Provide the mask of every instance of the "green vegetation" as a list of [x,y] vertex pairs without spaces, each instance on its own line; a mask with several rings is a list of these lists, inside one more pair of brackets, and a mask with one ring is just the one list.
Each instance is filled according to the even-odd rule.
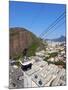
[[48,62],[48,64],[52,64],[59,65],[63,66],[63,68],[66,68],[66,63],[62,61],[60,61],[60,60],[56,62],[48,61],[49,58],[53,57],[53,58],[57,56],[58,54],[58,52],[54,52],[52,53],[48,53],[49,55],[49,57],[47,57],[43,60]]
[[20,66],[20,62],[16,62],[14,63],[18,66]]
[[18,60],[22,58],[23,58],[23,54],[21,53],[17,54],[14,54],[12,59],[11,55],[10,58],[11,59]]
[[29,56],[34,56],[36,51],[38,47],[38,44],[32,43],[32,44],[29,48],[27,54]]
[[55,57],[58,55],[58,52],[54,52],[52,53],[48,53],[49,56],[47,58],[46,56],[44,60],[47,60],[52,57],[54,58]]
[[[39,43],[35,42],[33,42],[29,47],[27,52],[27,56],[34,56],[37,49],[39,45]],[[23,58],[23,53],[22,52],[16,55],[13,55],[13,59],[16,60],[20,60],[18,59]],[[11,57],[10,56],[10,58],[11,58]]]
[[52,57],[56,57],[58,54],[58,52],[52,52],[54,53],[49,53],[49,58]]
[[52,64],[64,66],[62,67],[66,69],[66,63],[62,61],[58,61],[56,62],[49,61],[46,59],[43,60],[49,63],[47,64]]
[[66,63],[62,61],[57,61],[59,62],[54,62],[55,65],[62,65],[64,69],[65,67],[66,69]]

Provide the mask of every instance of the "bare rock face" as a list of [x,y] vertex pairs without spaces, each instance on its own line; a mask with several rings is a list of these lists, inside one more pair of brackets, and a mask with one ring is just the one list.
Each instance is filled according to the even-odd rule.
[[10,41],[10,47],[9,45],[10,49],[9,47],[10,53],[10,58],[12,58],[16,57],[16,56],[21,54],[25,48],[28,48],[33,41],[32,38],[32,34],[31,36],[32,33],[23,28],[19,28],[18,27],[14,28],[10,28],[9,32],[10,36],[9,35],[10,39],[9,43]]

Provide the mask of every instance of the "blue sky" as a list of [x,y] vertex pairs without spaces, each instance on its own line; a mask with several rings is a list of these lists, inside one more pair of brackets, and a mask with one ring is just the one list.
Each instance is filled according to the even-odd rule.
[[[9,27],[23,27],[27,29],[32,32],[38,36],[45,30],[46,30],[45,32],[47,32],[46,28],[47,29],[48,26],[55,21],[57,17],[59,17],[64,11],[65,13],[65,8],[67,7],[63,4],[49,4],[43,3],[45,4],[41,3],[32,3],[22,2],[14,1],[10,1],[9,4]],[[62,36],[60,35],[65,35],[65,30],[66,32],[65,27],[65,19],[64,19],[59,23],[58,23],[56,27],[60,27],[59,28],[55,28],[57,29],[52,33],[50,33],[45,37],[43,38],[56,38]],[[61,26],[61,27],[58,26],[62,25]]]

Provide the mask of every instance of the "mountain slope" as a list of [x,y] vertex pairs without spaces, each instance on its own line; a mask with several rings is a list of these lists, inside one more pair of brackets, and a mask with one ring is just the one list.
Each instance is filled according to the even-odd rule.
[[25,48],[29,49],[28,50],[27,52],[28,56],[33,55],[34,55],[36,50],[40,44],[41,42],[39,38],[38,38],[31,32],[26,29],[17,27],[13,28],[10,28],[9,32],[10,36],[10,58],[17,59],[22,56],[22,53]]

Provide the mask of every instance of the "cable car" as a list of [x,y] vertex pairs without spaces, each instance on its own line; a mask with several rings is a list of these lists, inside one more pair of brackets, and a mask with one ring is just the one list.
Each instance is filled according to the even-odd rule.
[[23,53],[24,59],[22,63],[20,60],[21,65],[21,69],[24,71],[28,71],[27,70],[31,69],[32,65],[31,61],[29,61],[29,59],[27,57],[27,49],[24,49]]
[[29,61],[27,62],[22,63],[21,68],[23,71],[27,71],[27,70],[31,69],[32,65],[33,64]]

